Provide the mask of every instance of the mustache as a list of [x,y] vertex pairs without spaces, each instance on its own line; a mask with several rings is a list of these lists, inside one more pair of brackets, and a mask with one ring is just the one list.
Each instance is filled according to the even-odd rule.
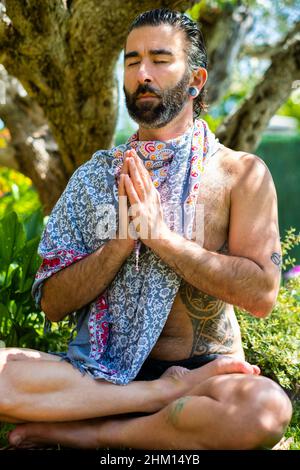
[[161,95],[160,91],[148,84],[140,84],[135,92],[133,93],[132,97],[134,100],[141,94],[149,93],[153,94],[158,97],[161,98],[162,95]]

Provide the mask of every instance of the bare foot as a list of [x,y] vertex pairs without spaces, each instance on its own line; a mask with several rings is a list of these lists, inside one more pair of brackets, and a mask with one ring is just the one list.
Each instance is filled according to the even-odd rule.
[[[208,378],[214,375],[220,375],[225,374],[238,373],[254,375],[259,375],[261,371],[257,365],[253,365],[243,360],[236,358],[232,356],[224,356],[220,356],[220,357],[202,367],[202,369],[206,368],[207,374],[207,378]],[[196,370],[189,372],[192,374],[199,369],[194,369]]]
[[153,381],[153,385],[160,387],[166,391],[164,398],[165,400],[161,407],[167,405],[172,401],[187,393],[191,388],[212,377],[217,375],[239,373],[243,374],[258,375],[260,374],[260,370],[258,366],[249,364],[248,362],[229,356],[222,356],[201,367],[191,370],[178,366],[173,366],[166,370],[159,379]]
[[107,418],[97,418],[88,420],[67,422],[47,423],[31,423],[18,425],[14,430],[9,433],[8,437],[10,445],[19,448],[23,448],[44,447],[50,444],[59,445],[66,447],[89,449],[95,449],[100,447],[99,440],[99,432]]

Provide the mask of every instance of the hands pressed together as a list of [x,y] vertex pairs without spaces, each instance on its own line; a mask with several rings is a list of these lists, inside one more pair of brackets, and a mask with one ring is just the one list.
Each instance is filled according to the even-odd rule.
[[[158,239],[166,237],[168,232],[170,231],[163,218],[163,210],[161,204],[159,193],[155,187],[148,172],[134,149],[125,152],[123,165],[121,169],[118,192],[119,196],[119,211],[120,217],[119,234],[122,234],[121,238],[130,239],[130,243],[134,243],[133,238],[137,237],[142,240],[144,244],[149,246],[154,239]],[[128,211],[127,198],[128,197],[130,207]],[[136,234],[131,229],[133,224]]]

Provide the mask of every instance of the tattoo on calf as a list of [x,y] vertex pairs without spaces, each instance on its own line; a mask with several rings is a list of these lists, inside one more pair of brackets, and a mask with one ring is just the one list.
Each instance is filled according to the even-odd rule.
[[167,420],[169,423],[175,426],[177,425],[180,417],[180,413],[181,413],[187,401],[188,401],[193,397],[187,396],[177,399],[169,409]]
[[274,252],[273,254],[272,252],[271,258],[272,262],[280,268],[281,268],[282,262],[282,258],[280,254],[276,252]]

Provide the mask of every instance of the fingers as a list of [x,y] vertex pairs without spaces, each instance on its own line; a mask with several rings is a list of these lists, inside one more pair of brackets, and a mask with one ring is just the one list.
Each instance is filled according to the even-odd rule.
[[139,174],[144,184],[146,190],[148,191],[149,189],[152,185],[153,184],[150,176],[142,161],[134,149],[128,150],[130,151],[125,152],[125,159],[129,158],[133,158]]
[[126,196],[126,193],[124,184],[125,174],[121,173],[120,176],[118,188],[118,192],[119,196]]
[[[128,166],[128,160],[124,155],[123,166],[121,168],[120,174],[128,174],[129,171]],[[126,155],[126,152],[125,153]]]
[[128,159],[124,157],[124,160],[122,168],[121,166],[120,175],[119,184],[118,188],[119,196],[127,196],[125,186],[125,175],[128,175],[129,173]]
[[145,185],[144,180],[142,180],[141,176],[135,163],[133,158],[131,156],[128,160],[129,166],[129,171],[131,179],[134,185],[134,187],[140,199],[143,200],[145,199],[146,193]]
[[125,182],[125,189],[129,199],[129,201],[131,205],[136,204],[139,202],[139,198],[134,186],[128,174],[124,176]]
[[120,177],[118,190],[119,198],[119,227],[118,234],[119,232],[119,237],[123,239],[127,239],[128,237],[128,230],[129,218],[128,214],[127,197],[124,180],[125,180],[125,175],[121,173]]

